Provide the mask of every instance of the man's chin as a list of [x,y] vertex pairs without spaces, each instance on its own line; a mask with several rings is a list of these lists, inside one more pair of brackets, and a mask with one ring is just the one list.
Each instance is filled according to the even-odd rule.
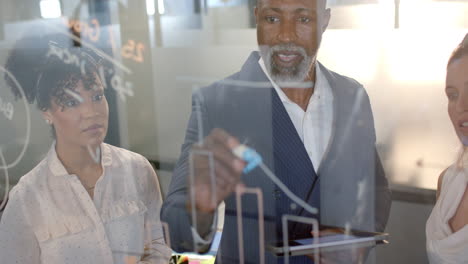
[[300,76],[297,74],[292,73],[289,71],[287,72],[279,73],[275,73],[271,74],[271,77],[274,82],[279,83],[300,83],[304,82],[305,76]]
[[270,76],[271,76],[273,80],[277,81],[286,82],[299,83],[303,82],[306,78],[307,76],[307,72],[304,65],[299,65],[301,64],[291,66],[289,67],[282,67],[278,65],[276,63],[271,65]]

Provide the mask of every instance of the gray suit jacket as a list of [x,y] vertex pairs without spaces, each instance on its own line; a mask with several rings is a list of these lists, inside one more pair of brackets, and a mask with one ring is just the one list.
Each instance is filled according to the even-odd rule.
[[[319,215],[311,215],[301,208],[290,206],[292,201],[274,185],[259,168],[241,178],[248,187],[259,187],[264,195],[265,218],[265,239],[267,244],[282,238],[281,223],[281,216],[285,214],[319,218],[321,224],[343,227],[347,225],[355,229],[374,231],[383,231],[387,221],[391,201],[388,186],[381,163],[375,148],[375,134],[373,118],[368,97],[362,85],[353,80],[330,71],[318,64],[331,86],[334,96],[334,113],[331,139],[319,170],[315,170],[295,129],[277,94],[273,88],[256,88],[248,83],[269,83],[268,79],[258,64],[259,56],[258,52],[253,52],[239,72],[223,80],[202,89],[193,95],[193,107],[180,157],[175,169],[168,195],[163,205],[160,218],[170,225],[171,247],[177,251],[186,251],[192,249],[193,242],[190,229],[191,223],[185,205],[187,197],[188,159],[191,145],[197,141],[200,132],[204,138],[213,128],[222,128],[259,152],[262,156],[265,164],[295,193],[310,204],[319,208]],[[243,201],[244,247],[247,262],[258,263],[258,210],[255,197],[244,197]],[[226,201],[226,214],[221,245],[221,256],[224,263],[238,263],[238,232],[236,218],[236,203],[232,194]],[[295,238],[304,237],[310,235],[310,226],[291,223],[288,227],[289,236]],[[267,263],[274,263],[277,259],[267,253]],[[199,128],[197,116],[201,116],[202,132]]]

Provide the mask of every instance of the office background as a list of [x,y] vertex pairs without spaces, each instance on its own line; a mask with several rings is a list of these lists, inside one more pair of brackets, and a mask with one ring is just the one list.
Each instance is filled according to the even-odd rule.
[[[53,23],[63,24],[80,29],[84,41],[109,55],[114,76],[121,76],[121,85],[113,86],[107,91],[111,114],[108,142],[142,154],[154,162],[165,194],[171,175],[171,171],[179,154],[191,108],[191,95],[194,90],[238,71],[250,52],[257,49],[253,12],[254,0],[87,0],[3,0],[0,4],[0,65],[4,66],[6,57],[17,39],[26,34],[39,34],[29,28],[39,25],[46,30],[54,31]],[[404,0],[328,0],[332,13],[332,19],[323,39],[318,59],[330,69],[353,78],[364,84],[370,98],[374,114],[378,149],[393,191],[392,211],[386,231],[390,233],[390,244],[378,248],[376,255],[378,263],[426,263],[424,227],[435,200],[435,190],[439,173],[455,160],[459,145],[447,114],[444,87],[446,62],[451,52],[468,30],[468,1]],[[14,184],[43,158],[52,141],[48,128],[34,106],[30,106],[31,122],[27,123],[27,110],[21,101],[14,102],[2,79],[0,83],[0,96],[4,102],[13,102],[15,113],[12,121],[0,114],[0,148],[8,164],[19,158],[19,163],[8,170],[10,185]],[[0,171],[0,197],[5,193],[5,171]]]

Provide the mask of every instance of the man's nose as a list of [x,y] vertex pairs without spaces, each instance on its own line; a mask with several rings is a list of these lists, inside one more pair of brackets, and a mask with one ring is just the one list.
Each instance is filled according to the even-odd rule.
[[296,28],[296,24],[292,21],[285,21],[280,24],[280,31],[278,35],[279,42],[280,41],[284,43],[288,43],[296,41],[298,37],[297,35]]

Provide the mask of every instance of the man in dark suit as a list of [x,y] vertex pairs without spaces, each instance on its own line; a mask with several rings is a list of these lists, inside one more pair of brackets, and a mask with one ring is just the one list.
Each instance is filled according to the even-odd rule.
[[[383,231],[387,220],[391,201],[387,181],[375,147],[375,135],[373,117],[368,97],[362,85],[351,79],[332,72],[316,61],[317,51],[330,17],[330,10],[326,8],[326,0],[259,0],[255,9],[259,52],[253,52],[239,72],[194,94],[192,111],[181,156],[176,166],[168,194],[161,212],[161,219],[169,224],[172,248],[177,251],[206,251],[210,244],[217,218],[215,211],[220,202],[224,201],[226,206],[223,233],[217,260],[223,263],[260,263],[260,240],[268,244],[282,240],[282,217],[288,215],[319,219],[320,224],[372,231]],[[311,206],[319,209],[317,214],[297,204],[289,193],[272,181],[265,171],[258,167],[247,173],[243,171],[247,163],[232,152],[242,143],[254,149],[263,157],[263,162],[291,192]],[[249,195],[242,197],[242,212],[237,212],[234,191],[238,185],[259,189],[263,195],[264,238],[260,237],[258,225],[259,212],[256,198]],[[287,226],[289,239],[311,237],[311,225],[291,222]],[[283,262],[282,258],[267,252],[264,256],[266,263]],[[344,260],[335,259],[333,263],[351,263],[359,257],[347,255]],[[291,258],[292,263],[311,263],[308,257]],[[236,217],[238,213],[242,216],[243,227],[240,231]],[[322,260],[332,262],[332,254]],[[244,258],[240,259],[239,252],[244,252]],[[239,234],[244,237],[239,242]]]

